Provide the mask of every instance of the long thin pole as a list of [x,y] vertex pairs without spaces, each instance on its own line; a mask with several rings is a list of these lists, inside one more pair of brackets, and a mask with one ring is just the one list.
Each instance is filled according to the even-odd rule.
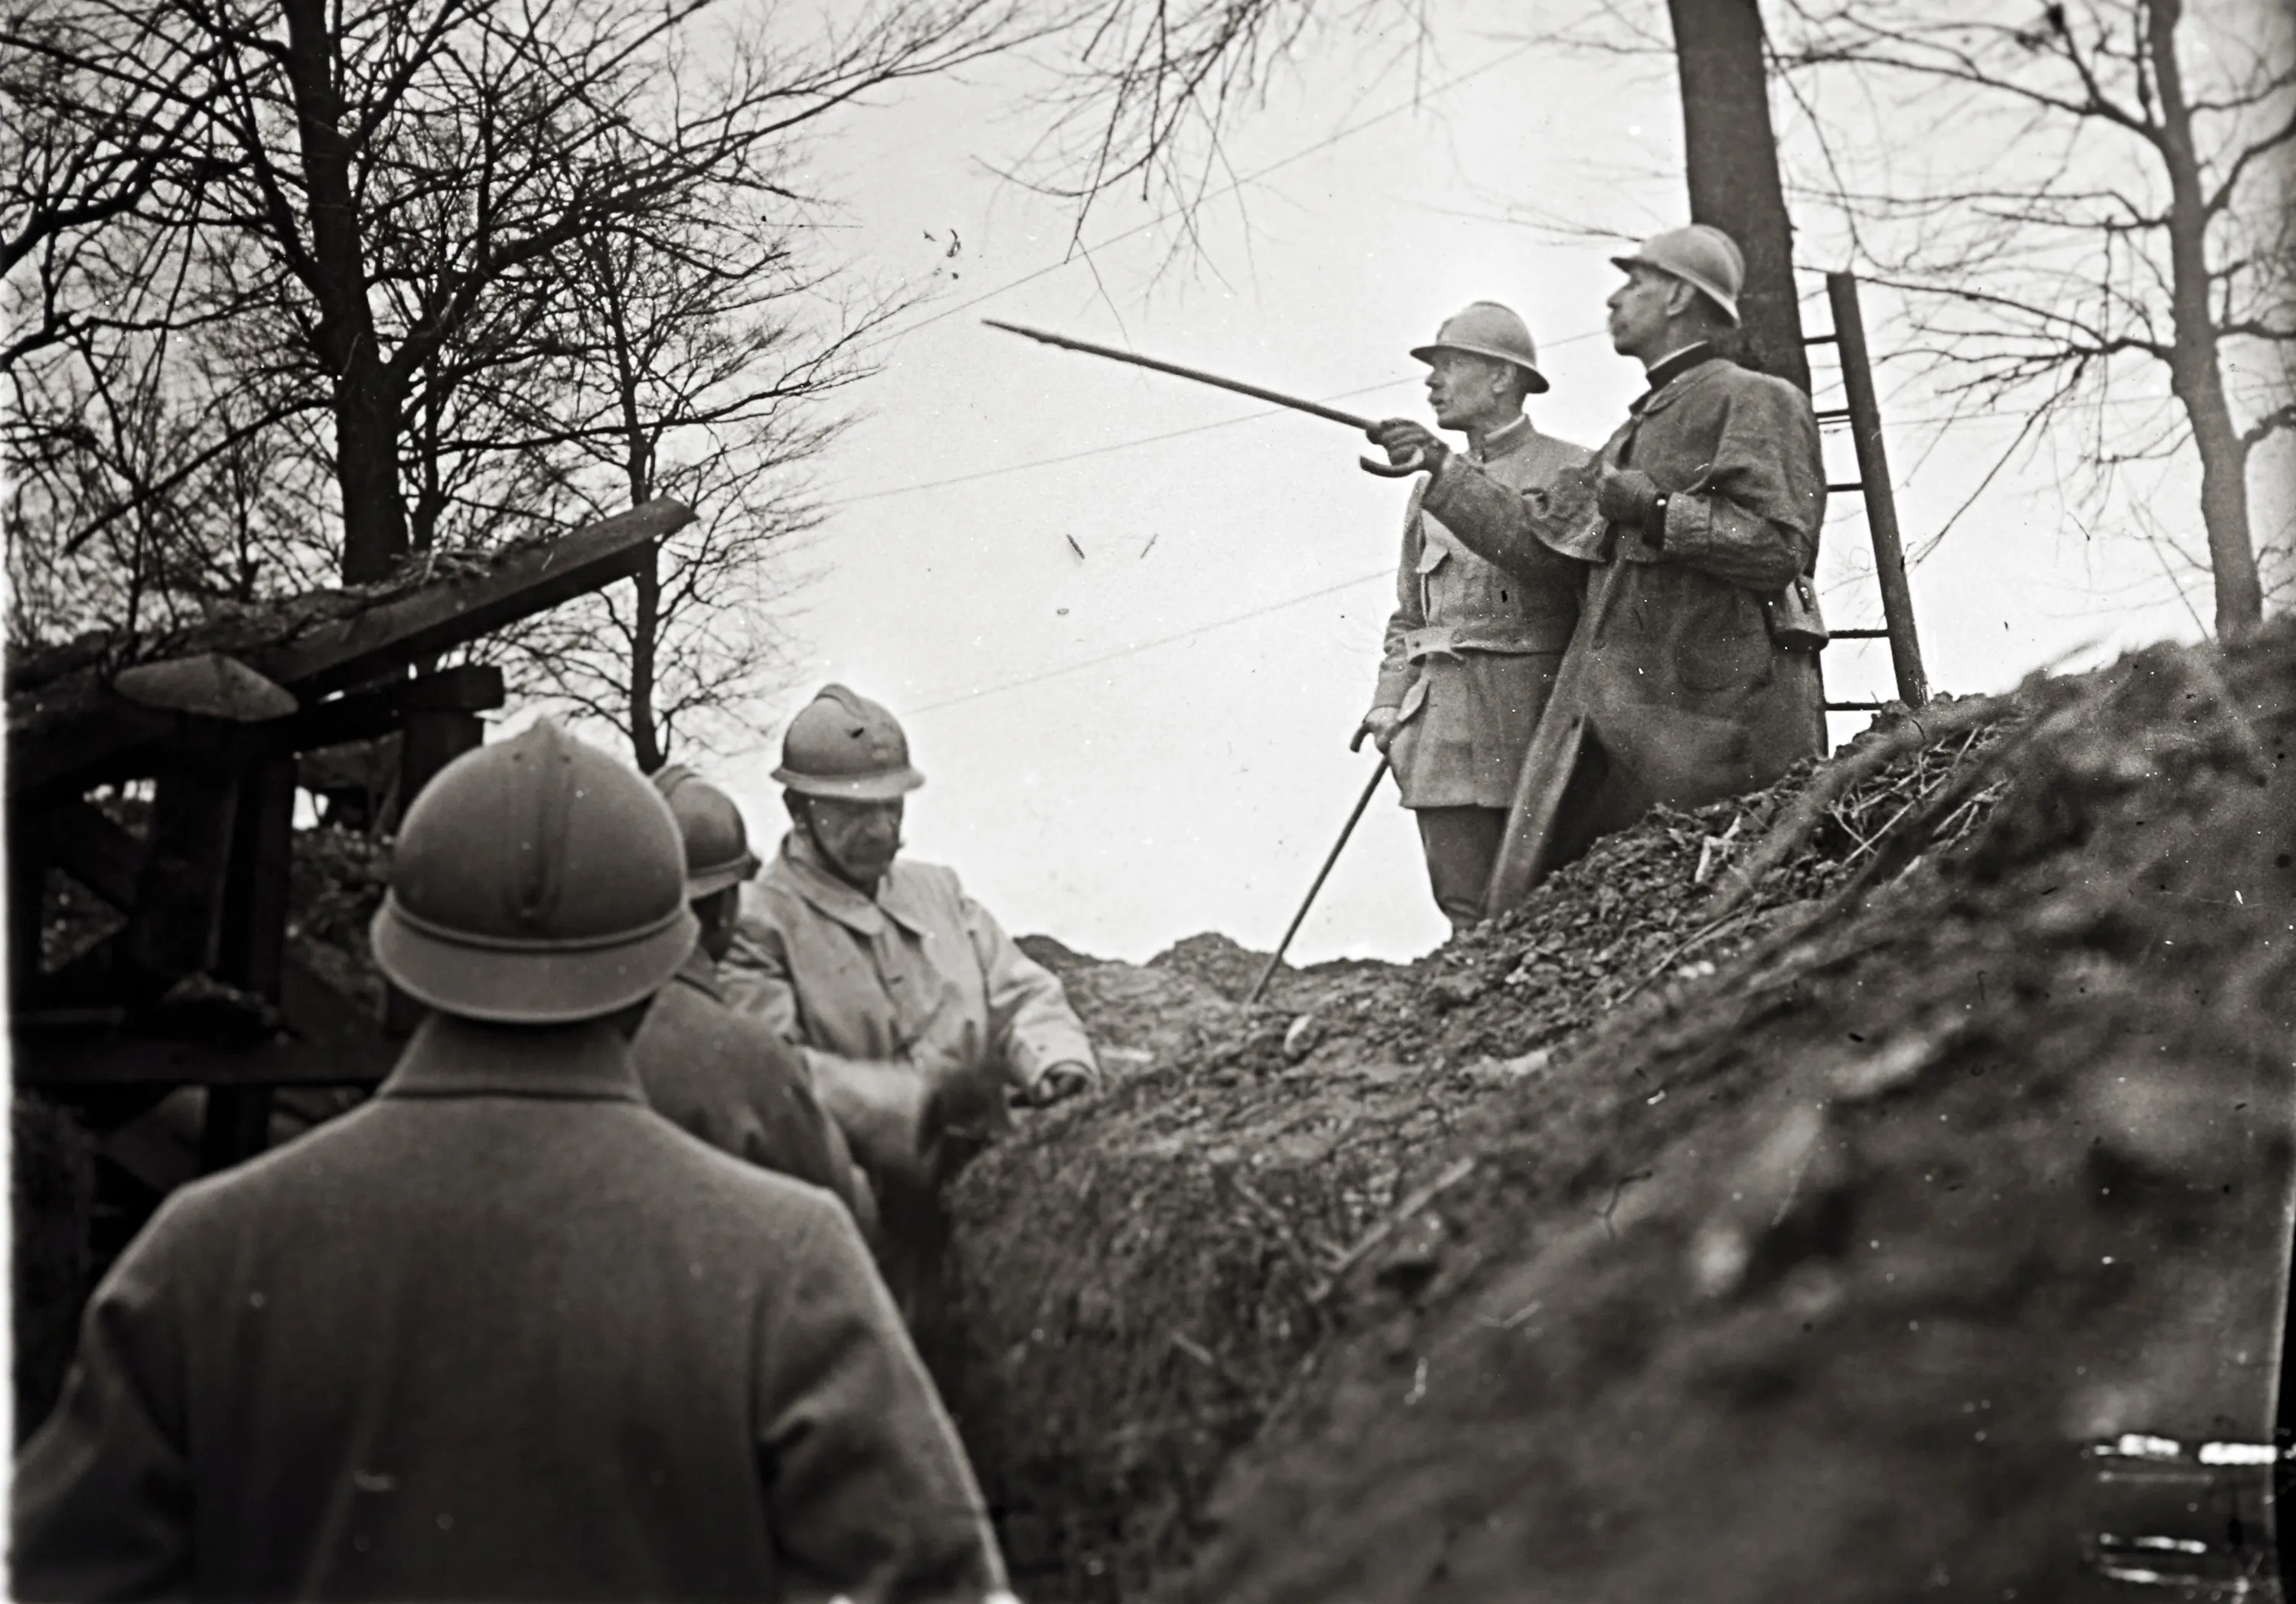
[[1926,705],[1930,694],[1919,646],[1903,550],[1855,276],[1848,272],[1830,272],[1826,279],[1861,485],[1882,601],[1885,623],[1900,700],[1915,708]]
[[1088,354],[1223,389],[1361,430],[1373,427],[1374,420],[1332,408],[1316,402],[1131,352],[993,319],[983,319],[985,325],[1021,335],[1052,346]]
[[1257,1002],[1279,965],[1284,954],[1357,825],[1390,767],[1384,757],[1357,802],[1343,828],[1283,937],[1244,1000],[1246,1006]]

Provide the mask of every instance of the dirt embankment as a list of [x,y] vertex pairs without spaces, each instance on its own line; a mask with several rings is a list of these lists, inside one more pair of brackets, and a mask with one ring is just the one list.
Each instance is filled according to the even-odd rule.
[[[2114,1575],[2210,1577],[2223,1597],[2269,1543],[2258,1527],[2264,1469],[2200,1462],[2200,1444],[2268,1443],[2286,1256],[2296,1028],[2296,629],[2227,655],[2161,648],[2087,679],[2039,685],[1945,741],[1911,734],[1825,808],[1797,807],[1800,780],[1743,803],[1655,817],[1553,880],[1514,915],[1420,963],[1282,973],[1268,1005],[1243,1010],[1252,957],[1204,937],[1142,970],[1042,948],[1129,1076],[1104,1096],[1035,1120],[960,1182],[958,1331],[950,1385],[1027,1596],[1056,1600],[1591,1600],[2092,1596]],[[1733,882],[1759,841],[1815,814],[1816,828],[1747,893]]]

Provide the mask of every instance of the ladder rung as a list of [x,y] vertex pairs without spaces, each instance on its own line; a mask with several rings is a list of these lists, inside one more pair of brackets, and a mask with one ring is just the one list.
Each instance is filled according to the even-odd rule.
[[1880,711],[1888,704],[1876,701],[1830,701],[1823,704],[1826,711]]
[[1847,421],[1854,415],[1851,408],[1844,406],[1837,408],[1819,409],[1814,413],[1815,420],[1821,423],[1836,421]]
[[1806,336],[1803,343],[1807,346],[1815,346],[1836,343],[1839,338],[1838,334],[1830,332],[1817,335]]
[[1866,488],[1862,480],[1840,483],[1829,483],[1825,487],[1829,493],[1855,491],[1861,492]]
[[1885,628],[1842,628],[1829,630],[1830,637],[1837,639],[1881,639],[1889,637],[1890,632]]

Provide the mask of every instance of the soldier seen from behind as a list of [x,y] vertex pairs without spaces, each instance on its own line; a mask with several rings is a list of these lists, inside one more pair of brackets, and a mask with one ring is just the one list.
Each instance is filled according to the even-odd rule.
[[661,798],[636,773],[545,723],[447,765],[408,810],[373,943],[384,973],[433,1010],[372,1102],[287,1146],[173,1194],[92,1298],[64,1397],[16,1467],[12,1563],[16,1596],[33,1599],[213,1598],[980,1600],[1003,1588],[1002,1565],[964,1455],[850,1216],[825,1192],[713,1151],[647,1108],[627,1045],[650,998],[688,961],[697,937],[678,830]]
[[734,799],[681,765],[657,771],[652,782],[669,805],[685,845],[687,900],[701,929],[693,949],[668,985],[657,994],[632,1043],[633,1060],[648,1100],[658,1111],[691,1133],[733,1156],[826,1188],[845,1201],[867,1229],[873,1229],[874,1207],[840,1127],[825,1116],[813,1092],[809,1072],[796,1051],[763,1022],[728,1005],[717,969],[734,940],[740,885],[760,867],[748,843],[746,824]]
[[[1429,480],[1415,480],[1405,521],[1396,610],[1388,625],[1374,702],[1355,737],[1371,736],[1392,763],[1403,805],[1415,813],[1434,897],[1456,933],[1482,918],[1486,889],[1521,766],[1576,622],[1586,566],[1573,557],[1540,548],[1509,570],[1469,550],[1423,503]],[[1466,458],[1495,484],[1520,492],[1545,488],[1588,462],[1588,450],[1538,432],[1522,411],[1526,397],[1548,389],[1524,322],[1503,305],[1478,301],[1444,323],[1434,341],[1410,353],[1431,368],[1425,384],[1438,425],[1467,437]]]
[[981,1142],[1010,1123],[1008,1093],[1041,1106],[1087,1089],[1098,1077],[1093,1050],[1056,978],[1021,952],[993,916],[965,893],[953,870],[898,859],[906,794],[922,785],[899,723],[881,705],[832,683],[791,721],[775,778],[783,785],[791,828],[761,875],[743,886],[740,925],[726,965],[728,993],[802,1050],[822,1104],[844,1129],[877,1194],[886,1272],[906,1312],[915,1317],[937,1268],[947,1230],[937,1188]]
[[1587,471],[1547,487],[1516,488],[1456,454],[1423,426],[1401,419],[1377,425],[1371,436],[1401,462],[1418,453],[1436,465],[1421,503],[1469,548],[1526,578],[1545,572],[1555,552],[1597,562],[1570,657],[1531,757],[1554,756],[1556,773],[1529,777],[1562,790],[1554,860],[1570,857],[1596,834],[1625,827],[1659,801],[1686,806],[1764,787],[1824,744],[1816,651],[1824,641],[1810,588],[1826,488],[1810,399],[1791,382],[1742,368],[1719,348],[1737,324],[1743,255],[1720,230],[1697,225],[1659,234],[1616,262],[1628,279],[1608,300],[1613,348],[1644,364],[1649,387]]

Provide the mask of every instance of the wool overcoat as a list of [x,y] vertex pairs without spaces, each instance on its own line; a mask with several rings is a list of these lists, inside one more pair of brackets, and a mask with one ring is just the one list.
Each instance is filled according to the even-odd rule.
[[[1606,767],[1603,829],[1624,824],[1655,802],[1693,805],[1762,787],[1823,745],[1822,696],[1814,651],[1773,641],[1764,603],[1814,567],[1826,492],[1816,425],[1808,397],[1789,382],[1700,353],[1641,397],[1592,465],[1546,486],[1519,491],[1452,456],[1428,486],[1423,503],[1466,544],[1513,573],[1540,573],[1551,552],[1597,560],[1573,652],[1587,654],[1571,708],[1558,697],[1546,716],[1582,716]],[[1604,523],[1595,507],[1595,470],[1603,463],[1642,469],[1669,497],[1660,536]]]
[[647,1109],[621,1038],[602,1023],[525,1030],[433,1017],[372,1102],[280,1150],[174,1193],[95,1293],[63,1399],[20,1460],[14,1492],[13,1584],[29,1599],[733,1599],[972,1600],[1003,1586],[1002,1567],[969,1466],[851,1219],[827,1194],[713,1151]]
[[671,982],[656,995],[630,1049],[645,1096],[653,1108],[682,1129],[734,1157],[827,1189],[865,1216],[866,1207],[857,1202],[852,1162],[842,1133],[824,1112],[813,1092],[808,1069],[795,1050],[763,1021],[728,1005],[709,953],[698,945]]
[[[1549,549],[1529,550],[1513,569],[1503,569],[1471,550],[1423,505],[1424,479],[1415,482],[1406,518],[1395,610],[1389,622],[1374,706],[1396,708],[1403,719],[1388,751],[1405,807],[1505,807],[1578,613],[1585,564]],[[1523,418],[1492,434],[1474,460],[1491,482],[1521,492],[1548,487],[1591,460],[1587,449],[1539,433]]]

